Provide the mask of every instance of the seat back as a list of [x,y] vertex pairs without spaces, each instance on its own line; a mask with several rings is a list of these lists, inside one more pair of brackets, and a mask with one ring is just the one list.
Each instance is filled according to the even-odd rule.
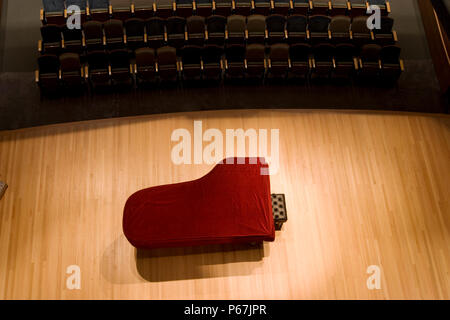
[[289,44],[280,43],[278,44],[271,45],[270,50],[269,58],[271,63],[270,68],[270,73],[274,76],[278,77],[282,77],[286,76],[289,68]]
[[70,53],[64,53],[59,57],[60,61],[61,75],[63,81],[65,85],[69,87],[73,87],[78,86],[82,84],[81,67],[80,58],[78,54]]
[[132,18],[127,20],[126,20],[125,24],[127,39],[129,39],[132,37],[143,37],[145,32],[145,22],[143,19],[137,18]]
[[266,26],[266,20],[264,16],[259,14],[255,14],[247,17],[247,21],[248,39],[250,43],[262,43],[264,42]]
[[203,45],[205,36],[205,18],[201,16],[191,16],[187,18],[186,25],[188,36],[189,43],[193,45]]
[[248,45],[247,44],[245,57],[247,62],[247,74],[252,77],[263,77],[265,70],[265,49],[263,45],[259,44],[252,44]]
[[208,41],[209,43],[214,44],[223,45],[225,38],[225,32],[227,19],[223,16],[219,15],[215,15],[208,17],[206,20],[208,36]]
[[201,60],[202,48],[199,46],[190,45],[183,47],[181,57],[183,65],[183,76],[186,78],[196,78],[200,77],[201,73]]
[[137,74],[137,78],[140,80],[149,81],[154,80],[155,76],[155,63],[156,61],[155,50],[151,48],[140,48],[135,51],[136,68]]
[[207,45],[203,47],[202,54],[202,59],[204,66],[203,74],[205,78],[215,79],[219,78],[222,74],[221,63],[223,52],[224,52],[223,47],[215,45]]
[[177,59],[176,50],[174,47],[166,46],[157,49],[157,56],[159,67],[159,75],[162,80],[176,80],[177,76]]

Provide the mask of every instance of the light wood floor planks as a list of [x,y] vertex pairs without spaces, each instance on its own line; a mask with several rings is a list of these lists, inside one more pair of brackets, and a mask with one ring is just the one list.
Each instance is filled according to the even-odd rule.
[[[149,116],[58,125],[0,133],[0,179],[10,185],[0,204],[0,299],[40,299],[167,299],[230,299],[305,299],[450,299],[450,117],[412,114],[316,111],[273,111],[243,110]],[[182,127],[192,130],[194,120],[203,120],[204,129],[217,128],[225,132],[225,128],[280,128],[280,171],[271,178],[272,193],[285,193],[289,220],[274,243],[267,243],[261,248],[244,248],[216,247],[138,252],[124,239],[121,224],[123,206],[130,193],[145,187],[194,179],[208,173],[212,165],[174,165],[170,160],[172,130]],[[81,290],[67,290],[66,285],[66,267],[76,264],[81,267]],[[368,290],[366,269],[369,265],[379,265],[381,269],[381,290]]]

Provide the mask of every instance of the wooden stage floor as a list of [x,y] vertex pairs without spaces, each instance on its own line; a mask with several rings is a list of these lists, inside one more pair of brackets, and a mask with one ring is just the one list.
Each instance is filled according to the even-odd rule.
[[[450,299],[450,118],[446,116],[411,114],[292,110],[265,111],[259,110],[235,110],[148,116],[102,120],[0,132],[0,179],[10,185],[0,203],[0,299],[6,299],[358,299]],[[266,243],[261,247],[215,247],[145,251],[136,251],[126,240],[122,231],[122,209],[128,196],[141,188],[199,178],[210,170],[212,165],[174,165],[169,158],[174,144],[170,139],[172,131],[177,128],[193,129],[193,120],[203,120],[203,129],[280,128],[280,171],[271,177],[272,193],[286,193],[288,220],[273,243]],[[81,271],[81,290],[66,289],[66,268],[77,264]],[[366,285],[369,265],[378,265],[381,269],[381,290],[369,290]]]

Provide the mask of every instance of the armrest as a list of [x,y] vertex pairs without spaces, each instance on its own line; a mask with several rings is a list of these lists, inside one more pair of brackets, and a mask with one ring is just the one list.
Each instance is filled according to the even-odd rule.
[[183,70],[183,66],[182,61],[178,61],[177,64],[177,70],[178,72],[182,72]]
[[286,29],[284,31],[285,38],[288,39],[288,33]]
[[156,3],[154,2],[153,1],[152,6],[153,11],[156,15],[157,10]]
[[45,17],[44,8],[43,10],[41,7],[40,12],[40,20],[43,24]]
[[196,3],[194,0],[192,4],[193,6],[193,11],[197,10],[196,9]]
[[292,59],[288,58],[288,68],[291,69],[292,67],[291,60]]
[[133,64],[130,63],[129,68],[130,74],[131,74],[135,73],[133,72],[134,68],[133,69]]
[[328,1],[328,8],[331,12],[332,9],[332,5],[331,1]]
[[205,30],[205,40],[208,40],[209,36],[208,37],[208,32],[209,31]]
[[107,36],[103,35],[103,45],[106,45],[106,37]]
[[228,64],[227,59],[224,59],[225,67],[226,71],[228,68]]
[[245,39],[248,40],[248,31],[249,30],[245,29]]
[[38,40],[38,52],[40,52],[41,54],[42,50],[42,40]]
[[235,0],[232,0],[232,10],[235,10],[236,7]]
[[144,43],[147,43],[148,41],[148,37],[147,33],[144,33]]
[[355,71],[356,70],[360,69],[358,67],[358,60],[355,56],[353,59]]
[[405,70],[404,63],[403,59],[399,59],[400,67],[401,71],[404,72]]
[[289,0],[289,6],[292,11],[294,7],[293,4],[293,0]]
[[127,37],[125,33],[123,36],[124,45],[125,44],[127,44]]
[[62,72],[60,68],[58,71],[58,79],[61,80],[62,78]]
[[176,4],[175,0],[172,4],[172,7],[173,11],[176,11]]
[[388,1],[386,1],[386,10],[389,15],[391,13],[391,9],[390,2]]
[[397,42],[398,42],[398,36],[396,31],[394,29],[392,32],[394,41]]
[[[271,69],[272,65],[271,63],[271,59],[269,57],[267,60],[268,64],[268,68]],[[266,69],[266,60],[264,61],[265,67]]]
[[274,8],[274,1],[272,0],[270,0],[270,7],[272,11]]
[[64,49],[65,47],[65,42],[63,38],[61,41],[61,48]]
[[112,74],[112,72],[111,65],[108,65],[108,73],[110,77]]
[[136,13],[135,12],[135,7],[134,3],[131,3],[130,9],[132,14]]
[[332,57],[333,70],[334,69],[336,69],[336,62],[334,57]]
[[228,35],[229,37],[228,33],[228,30],[225,30],[225,39],[228,40]]
[[214,0],[212,2],[212,10],[214,11],[216,8],[216,4]]
[[313,4],[312,0],[309,0],[309,9],[312,10],[313,10]]
[[248,60],[244,59],[244,66],[246,70],[248,68],[247,61]]
[[268,31],[266,28],[264,33],[265,35],[265,39],[268,39]]
[[89,68],[86,64],[85,69],[85,79],[88,79],[89,75]]
[[67,9],[64,9],[64,17],[66,20],[68,16],[67,15]]
[[112,15],[113,13],[113,9],[111,4],[109,4],[108,9],[109,14]]
[[251,0],[251,10],[255,10],[255,4],[254,0]]
[[158,74],[159,70],[159,67],[158,62],[155,62],[155,70]]
[[83,32],[82,37],[82,47],[86,47],[86,40]]
[[39,70],[35,70],[35,82],[38,83],[39,83]]

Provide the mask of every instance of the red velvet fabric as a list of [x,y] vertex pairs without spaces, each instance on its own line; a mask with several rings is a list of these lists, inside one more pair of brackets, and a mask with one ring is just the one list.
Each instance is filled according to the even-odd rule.
[[229,159],[223,161],[223,164],[217,164],[208,174],[197,180],[148,188],[134,193],[127,201],[124,209],[123,224],[124,234],[133,246],[146,249],[168,247],[176,247],[217,244],[251,242],[262,241],[273,241],[275,237],[274,223],[272,211],[269,176],[261,174],[261,168],[268,168],[268,164],[261,162],[258,158],[256,164],[249,164],[250,158],[240,158],[245,160],[244,164],[237,164],[238,158],[231,158],[235,164],[229,164]]

